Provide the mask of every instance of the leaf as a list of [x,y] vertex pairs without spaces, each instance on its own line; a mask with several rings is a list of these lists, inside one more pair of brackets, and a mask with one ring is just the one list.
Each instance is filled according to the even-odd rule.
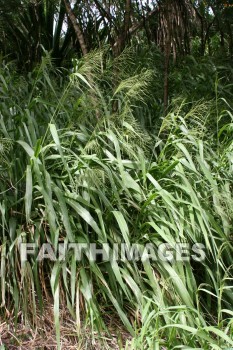
[[16,142],[19,143],[24,149],[29,156],[32,157],[34,156],[34,150],[25,142],[20,140]]
[[71,199],[66,199],[67,204],[69,204],[82,218],[87,224],[91,226],[96,233],[101,237],[102,235],[102,233],[96,222],[88,210],[83,207],[78,203],[75,201]]
[[115,217],[117,221],[123,237],[125,242],[129,247],[130,245],[129,232],[127,224],[121,212],[117,211],[112,211],[112,212]]
[[25,202],[25,207],[26,219],[27,223],[29,222],[30,218],[32,202],[32,187],[33,189],[32,177],[31,166],[29,165],[27,166],[26,175],[26,185]]

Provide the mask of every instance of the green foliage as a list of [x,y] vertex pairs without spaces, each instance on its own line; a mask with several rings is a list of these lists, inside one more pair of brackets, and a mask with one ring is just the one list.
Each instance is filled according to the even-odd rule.
[[[233,217],[232,176],[233,165],[232,120],[232,108],[217,97],[209,102],[193,104],[175,101],[172,110],[160,123],[159,131],[150,133],[142,128],[138,121],[138,111],[147,101],[153,105],[155,97],[150,95],[150,86],[153,82],[151,69],[142,70],[135,66],[134,73],[118,80],[114,88],[110,89],[102,65],[101,53],[93,53],[85,61],[76,63],[68,81],[50,72],[50,61],[47,57],[38,68],[26,78],[20,77],[7,65],[1,69],[0,87],[1,91],[1,166],[4,171],[0,178],[1,246],[1,299],[2,310],[13,310],[17,320],[20,310],[22,319],[36,325],[36,309],[43,310],[44,295],[52,295],[54,302],[54,317],[58,344],[60,343],[59,316],[59,303],[66,303],[71,315],[75,318],[79,333],[82,321],[100,331],[106,327],[104,314],[109,313],[120,320],[124,326],[134,337],[127,349],[158,349],[165,348],[222,349],[232,346],[232,235],[231,230]],[[161,243],[203,243],[206,248],[207,259],[202,264],[177,262],[173,264],[147,260],[143,262],[123,261],[110,262],[100,261],[93,262],[84,254],[81,261],[76,263],[71,251],[63,262],[37,261],[35,257],[24,263],[20,262],[19,247],[20,242],[35,242],[40,246],[45,242],[51,242],[56,252],[59,242],[94,243],[98,244],[109,243],[112,249],[114,243],[153,243],[156,247]],[[118,101],[118,109],[114,109],[113,100]],[[112,63],[107,61],[106,67]]]
[[212,99],[216,97],[216,87],[217,89],[218,98],[225,98],[229,101],[231,101],[233,94],[233,87],[232,83],[233,75],[233,68],[231,63],[226,59],[220,59],[207,57],[203,58],[196,58],[192,56],[187,56],[178,64],[172,68],[170,76],[171,100],[173,96],[181,95],[189,101],[196,101],[203,97],[206,100]]

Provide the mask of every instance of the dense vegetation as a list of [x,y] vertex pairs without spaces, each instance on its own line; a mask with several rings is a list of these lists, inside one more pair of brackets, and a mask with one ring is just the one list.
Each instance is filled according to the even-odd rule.
[[[233,241],[232,233],[233,221],[233,65],[233,9],[230,1],[112,1],[38,1],[0,0],[0,183],[1,321],[14,322],[16,327],[23,323],[36,329],[38,312],[43,315],[47,303],[53,303],[54,323],[58,349],[63,349],[60,325],[60,309],[67,308],[76,325],[76,332],[80,341],[85,328],[92,330],[90,337],[102,339],[102,348],[113,348],[103,340],[105,333],[111,338],[110,323],[114,320],[116,335],[118,327],[128,335],[123,340],[119,334],[118,349],[164,349],[231,349],[233,345],[233,304],[232,281]],[[114,243],[138,244],[158,246],[162,243],[203,243],[207,257],[203,262],[187,261],[167,262],[149,259],[140,261],[92,261],[87,253],[77,262],[72,250],[66,255],[64,261],[37,260],[35,255],[23,262],[19,259],[21,242],[36,243],[39,247],[50,242],[57,253],[59,243],[108,243],[112,250]],[[2,342],[0,349],[16,348]]]

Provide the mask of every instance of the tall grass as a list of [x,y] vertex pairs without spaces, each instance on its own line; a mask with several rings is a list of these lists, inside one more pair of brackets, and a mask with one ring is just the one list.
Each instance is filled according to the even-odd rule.
[[[122,79],[114,89],[110,89],[107,80],[100,81],[101,56],[96,54],[79,69],[76,65],[69,81],[58,84],[59,76],[52,78],[46,61],[26,80],[13,74],[7,65],[0,71],[1,105],[0,163],[1,169],[0,198],[1,226],[1,297],[2,313],[14,312],[16,324],[19,318],[35,325],[37,309],[43,312],[44,300],[53,295],[55,324],[58,345],[60,349],[59,310],[60,304],[66,304],[77,325],[77,332],[80,334],[83,323],[99,331],[107,330],[106,319],[113,317],[118,318],[133,338],[127,349],[221,349],[233,346],[232,335],[232,221],[233,217],[232,176],[233,165],[232,122],[232,112],[229,106],[216,115],[212,103],[199,103],[189,108],[188,104],[178,103],[162,122],[158,134],[149,133],[141,127],[135,117],[135,105],[141,106],[148,97],[152,71],[137,72],[134,78]],[[203,243],[206,248],[207,259],[202,263],[167,263],[149,261],[137,262],[130,261],[92,262],[86,254],[78,263],[71,251],[64,261],[52,262],[47,260],[39,262],[32,256],[29,261],[21,263],[19,253],[20,242],[35,242],[40,246],[45,242],[52,243],[56,253],[59,242],[94,243],[101,244],[127,243],[153,244],[157,247],[161,243]],[[113,99],[118,101],[117,112],[113,107]],[[96,71],[90,63],[94,58]],[[100,117],[96,118],[96,107]],[[211,129],[214,115],[215,123]]]

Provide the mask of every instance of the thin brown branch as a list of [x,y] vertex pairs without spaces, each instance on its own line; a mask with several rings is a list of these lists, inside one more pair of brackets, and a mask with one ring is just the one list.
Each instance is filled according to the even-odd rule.
[[153,16],[154,15],[158,12],[158,8],[157,8],[152,11],[144,18],[139,22],[134,24],[130,29],[129,27],[129,34],[132,35],[138,30],[142,28],[146,21],[150,20]]

